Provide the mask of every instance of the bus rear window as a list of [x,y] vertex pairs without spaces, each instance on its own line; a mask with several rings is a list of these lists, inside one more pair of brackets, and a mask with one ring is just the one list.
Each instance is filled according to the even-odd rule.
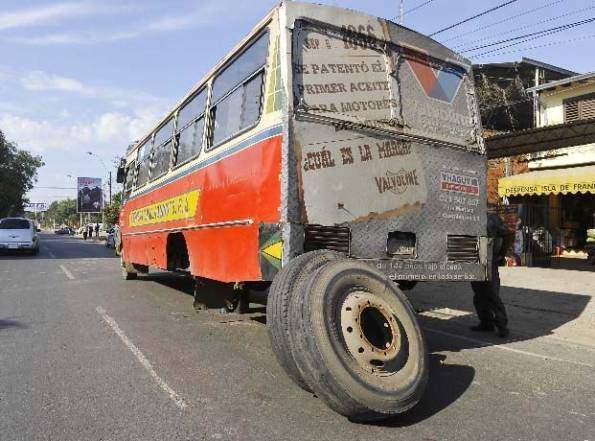
[[472,84],[466,68],[453,62],[441,60],[433,57],[422,44],[419,51],[397,45],[398,34],[394,36],[395,41],[383,41],[378,39],[373,28],[362,25],[352,29],[302,20],[295,23],[293,44],[294,102],[296,115],[339,126],[368,128],[396,133],[473,150],[480,150],[479,123]]
[[332,27],[325,28],[315,25],[297,22],[294,44],[294,93],[297,111],[359,124],[376,125],[389,128],[398,123],[399,111],[399,104],[393,95],[388,69],[388,58],[383,47],[373,38],[366,39]]

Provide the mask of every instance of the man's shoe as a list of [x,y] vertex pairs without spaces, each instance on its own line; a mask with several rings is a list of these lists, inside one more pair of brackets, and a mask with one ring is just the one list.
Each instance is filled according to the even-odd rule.
[[478,332],[493,332],[495,328],[494,329],[494,325],[486,323],[480,323],[480,324],[470,327],[471,331]]
[[508,338],[510,334],[510,332],[508,328],[504,327],[498,327],[497,331],[497,335],[502,338]]

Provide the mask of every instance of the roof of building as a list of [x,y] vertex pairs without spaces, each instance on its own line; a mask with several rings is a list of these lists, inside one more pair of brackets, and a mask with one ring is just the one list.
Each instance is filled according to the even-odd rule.
[[527,89],[528,92],[536,92],[546,90],[550,90],[554,89],[558,87],[562,87],[569,86],[575,83],[586,82],[595,82],[595,72],[589,72],[591,73],[582,74],[559,80],[546,83]]
[[595,118],[581,120],[560,124],[529,129],[510,133],[500,134],[485,138],[486,148],[488,158],[496,158],[543,151],[560,148],[576,146],[595,142]]
[[475,69],[479,68],[480,69],[486,67],[516,68],[520,65],[529,65],[545,69],[558,73],[562,75],[571,76],[575,76],[579,73],[572,71],[540,61],[524,57],[519,61],[492,63],[479,64],[475,65]]

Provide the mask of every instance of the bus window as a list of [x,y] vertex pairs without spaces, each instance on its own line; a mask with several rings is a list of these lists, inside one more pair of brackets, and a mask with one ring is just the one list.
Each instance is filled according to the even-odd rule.
[[128,199],[133,187],[136,168],[136,166],[134,162],[129,164],[126,171],[126,176],[124,186],[124,199]]
[[166,173],[169,169],[171,155],[172,145],[172,139],[164,143],[154,149],[153,162],[151,173],[151,179],[153,180],[161,176]]
[[150,161],[152,150],[152,141],[148,140],[143,146],[139,148],[138,158],[137,161],[138,165],[138,169],[136,183],[137,188],[147,183],[149,179],[149,169]]
[[178,140],[177,152],[174,165],[182,164],[194,157],[200,152],[204,125],[204,114],[206,103],[206,89],[196,95],[180,109],[177,120],[178,136]]
[[155,135],[154,142],[155,147],[153,157],[151,175],[151,179],[155,179],[161,176],[169,170],[172,146],[173,126],[173,118],[170,118],[167,123],[158,130]]
[[173,134],[173,118],[170,118],[161,128],[156,131],[154,139],[154,145],[159,146],[171,138]]
[[264,74],[268,43],[268,32],[259,37],[256,41],[217,76],[213,83],[211,115],[213,125],[211,145],[215,146],[228,139],[245,129],[255,124],[260,117]]

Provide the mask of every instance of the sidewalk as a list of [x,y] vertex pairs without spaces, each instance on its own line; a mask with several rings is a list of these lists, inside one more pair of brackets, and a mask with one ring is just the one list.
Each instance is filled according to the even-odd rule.
[[[595,271],[577,271],[573,270],[517,267],[501,267],[500,271],[502,286],[501,297],[507,308],[512,339],[527,339],[541,337],[553,338],[566,342],[595,348]],[[445,320],[465,328],[477,322],[472,301],[473,293],[469,283],[420,283],[407,294],[414,306],[421,311],[422,316]]]

